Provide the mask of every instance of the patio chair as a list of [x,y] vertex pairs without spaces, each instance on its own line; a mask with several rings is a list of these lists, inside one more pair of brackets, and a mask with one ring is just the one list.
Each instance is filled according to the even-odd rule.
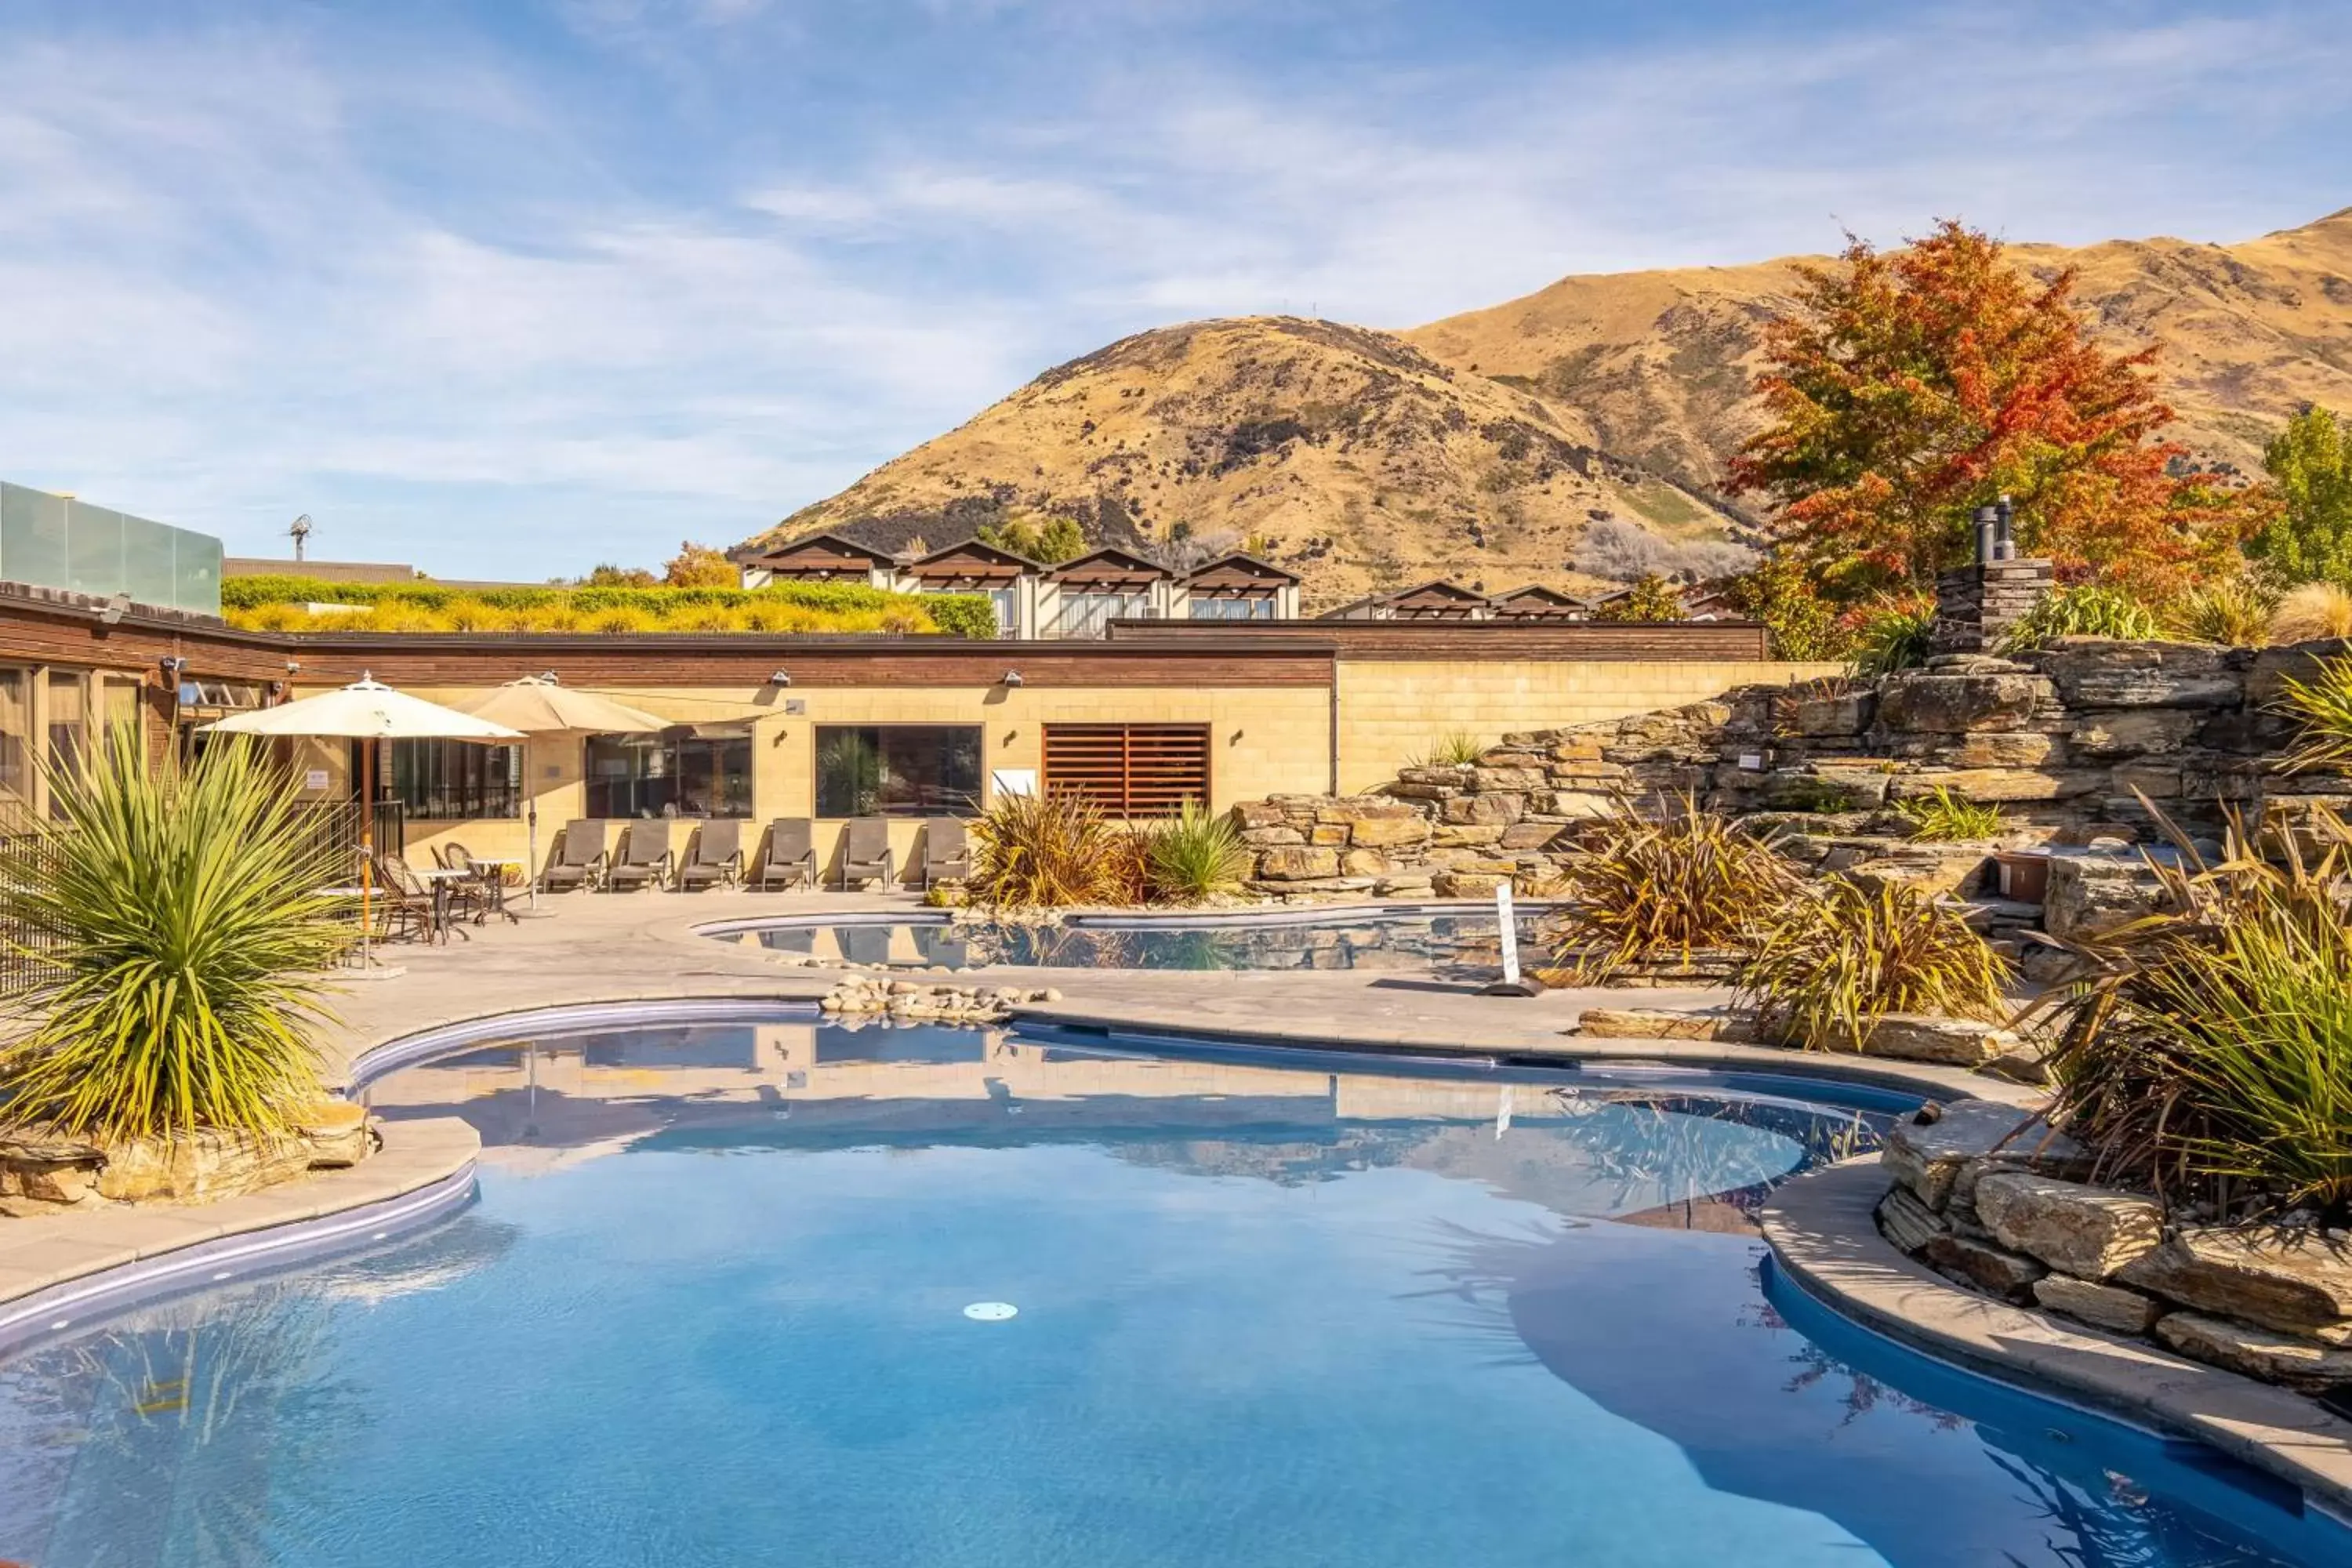
[[711,819],[702,824],[691,837],[686,857],[677,864],[677,879],[679,889],[687,890],[708,885],[739,887],[742,880],[745,860],[740,846],[740,822],[734,819]]
[[922,887],[928,890],[937,880],[968,880],[972,870],[964,822],[955,818],[928,820],[923,830],[920,871]]
[[625,827],[618,852],[605,874],[604,890],[614,891],[646,886],[667,887],[676,859],[668,846],[669,828],[666,820],[633,821]]
[[813,889],[818,884],[818,864],[814,844],[813,821],[805,818],[781,818],[772,820],[765,833],[764,850],[752,880],[762,891],[780,882],[788,888],[795,879]]
[[491,889],[484,878],[497,875],[499,868],[476,862],[465,847],[453,841],[440,846],[432,852],[441,869],[463,873],[462,879],[449,881],[444,895],[454,916],[472,919],[476,924],[485,924],[492,904]]
[[879,879],[887,889],[895,882],[895,857],[888,844],[887,819],[877,816],[852,819],[847,825],[844,835],[840,879],[841,890],[846,891],[851,882]]
[[[451,906],[446,900],[436,900],[434,889],[407,866],[402,855],[380,853],[375,858],[378,889],[386,899],[386,936],[422,935],[426,941],[444,940],[455,927],[454,921],[446,918]],[[458,931],[469,941],[471,935]]]
[[597,819],[573,819],[562,829],[551,858],[541,876],[541,887],[551,892],[582,886],[593,889],[602,885],[609,859],[606,845],[606,824]]

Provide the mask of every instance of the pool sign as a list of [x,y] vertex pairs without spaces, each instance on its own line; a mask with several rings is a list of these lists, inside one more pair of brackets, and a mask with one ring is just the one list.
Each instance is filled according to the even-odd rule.
[[1507,879],[1498,885],[1496,891],[1503,978],[1505,984],[1517,985],[1521,980],[1517,943],[1512,887]]

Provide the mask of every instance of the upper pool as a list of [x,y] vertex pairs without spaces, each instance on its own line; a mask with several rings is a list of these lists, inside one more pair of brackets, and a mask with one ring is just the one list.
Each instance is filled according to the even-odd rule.
[[[754,941],[772,950],[861,964],[971,969],[999,966],[1180,970],[1374,969],[1423,970],[1447,964],[1498,962],[1498,921],[1492,910],[1450,908],[1397,911],[1294,912],[1173,917],[1081,916],[1057,926],[955,922],[943,916],[799,917],[729,923],[707,929],[719,940]],[[1539,913],[1522,912],[1516,926],[1523,950],[1532,952]]]
[[1454,1564],[2269,1564],[2328,1562],[2344,1542],[2236,1466],[1948,1372],[1839,1325],[1773,1279],[1749,1216],[1769,1188],[1811,1161],[1871,1146],[1889,1108],[1879,1096],[1827,1105],[1818,1086],[1657,1070],[1605,1075],[1233,1052],[1192,1058],[938,1027],[847,1029],[778,1010],[710,1022],[495,1040],[378,1080],[369,1094],[386,1118],[461,1113],[485,1138],[478,1204],[369,1253],[216,1286],[23,1349],[0,1368],[0,1558],[47,1568],[216,1564],[948,1565],[951,1568]]

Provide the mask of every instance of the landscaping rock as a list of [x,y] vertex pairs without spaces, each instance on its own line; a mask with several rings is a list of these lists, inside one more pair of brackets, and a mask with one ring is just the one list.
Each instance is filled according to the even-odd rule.
[[1359,814],[1349,823],[1352,844],[1359,847],[1380,848],[1401,847],[1426,842],[1432,835],[1432,826],[1428,818],[1408,807],[1391,807],[1377,815],[1369,811]]
[[2352,1319],[2352,1248],[2315,1230],[2234,1229],[2185,1228],[2117,1273],[2120,1281],[2192,1308],[2290,1332],[2312,1332]]
[[1505,873],[1447,871],[1433,879],[1433,886],[1437,895],[1443,898],[1468,898],[1490,896],[1512,878]]
[[1257,872],[1259,879],[1275,881],[1298,880],[1336,876],[1339,871],[1339,857],[1333,848],[1317,846],[1276,847],[1260,856]]
[[1919,1259],[1948,1278],[2020,1305],[2030,1300],[2032,1286],[2048,1272],[2038,1260],[1979,1241],[1948,1232],[1932,1237],[1918,1251]]
[[1230,816],[1235,827],[1245,832],[1286,826],[1286,815],[1284,807],[1273,801],[1244,801],[1232,806]]
[[1900,1120],[1889,1132],[1880,1155],[1892,1174],[1932,1210],[1943,1211],[1965,1166],[1999,1150],[2011,1152],[2021,1160],[2032,1152],[2043,1132],[2028,1112],[1990,1100],[1968,1100],[1940,1107],[1937,1118],[1924,1123],[1912,1117]]
[[2235,705],[2244,698],[2242,678],[2223,667],[2227,650],[2199,645],[2064,638],[2059,647],[2038,656],[2035,662],[2051,677],[2062,700],[2071,708],[2200,708]]
[[1884,1235],[1906,1253],[1918,1254],[1928,1242],[1950,1230],[1948,1222],[1921,1203],[1909,1190],[1898,1185],[1889,1190],[1876,1212]]
[[2131,1290],[2077,1279],[2063,1273],[2053,1273],[2035,1282],[2032,1294],[2041,1306],[2111,1331],[2126,1334],[2144,1334],[2164,1311],[2161,1304]]
[[2162,1213],[2154,1202],[2134,1194],[2064,1182],[2028,1172],[2000,1171],[1981,1175],[1973,1186],[1976,1215],[2003,1245],[2028,1253],[2063,1272],[2091,1280],[2106,1280],[2126,1266],[2155,1250],[2162,1239]]
[[2160,889],[2151,871],[2136,857],[2130,858],[2060,855],[2051,857],[2044,904],[2044,930],[2053,937],[2072,942],[2100,934],[2158,910]]
[[1861,1055],[1974,1068],[2018,1046],[2015,1035],[1983,1022],[1926,1015],[1891,1014],[1877,1019],[1860,1046]]
[[2162,1317],[2153,1327],[2157,1341],[2185,1356],[2307,1393],[2318,1394],[2352,1384],[2352,1352],[2193,1312],[2182,1311]]
[[1752,1030],[1746,1019],[1724,1014],[1645,1008],[1590,1008],[1580,1013],[1575,1032],[1588,1037],[1632,1039],[1741,1040],[1754,1038]]
[[2167,708],[2091,711],[2074,716],[2067,732],[2070,747],[2081,756],[2105,758],[2175,752],[2190,742],[2206,718],[2199,710]]
[[240,1134],[202,1130],[194,1133],[132,1140],[106,1145],[106,1163],[98,1179],[99,1195],[114,1202],[205,1202],[254,1191],[304,1174],[311,1166],[310,1145],[299,1136]]
[[1792,721],[1797,732],[1808,736],[1857,736],[1869,728],[1876,708],[1876,693],[1865,688],[1831,696],[1796,699],[1792,705]]
[[1506,826],[1517,822],[1524,814],[1525,802],[1523,795],[1508,793],[1482,793],[1444,801],[1441,807],[1441,818],[1444,823],[1461,826]]
[[1916,671],[1887,678],[1879,689],[1877,720],[1881,729],[1953,733],[2018,728],[2053,693],[2049,680],[2025,670],[2014,673]]

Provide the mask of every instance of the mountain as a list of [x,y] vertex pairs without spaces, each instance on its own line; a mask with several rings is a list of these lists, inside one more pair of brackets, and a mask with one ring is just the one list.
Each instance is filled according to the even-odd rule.
[[[754,543],[833,529],[880,548],[950,544],[992,521],[1058,513],[1078,518],[1090,541],[1183,557],[1245,544],[1304,574],[1310,608],[1444,574],[1496,590],[1531,580],[1583,589],[1651,567],[1720,568],[1727,540],[1754,541],[1754,514],[1719,493],[1728,456],[1760,423],[1749,388],[1764,323],[1795,307],[1799,257],[1744,266],[1569,277],[1523,299],[1395,333],[1287,316],[1202,321],[1142,332],[1048,371],[970,421],[788,518]],[[2077,306],[2108,345],[2126,352],[2160,339],[2159,381],[2180,417],[2172,433],[2203,460],[2252,471],[2270,431],[2305,402],[2352,409],[2352,208],[2311,225],[2229,247],[2162,238],[2083,247],[2011,246],[2017,262],[2042,278],[2074,266]]]

